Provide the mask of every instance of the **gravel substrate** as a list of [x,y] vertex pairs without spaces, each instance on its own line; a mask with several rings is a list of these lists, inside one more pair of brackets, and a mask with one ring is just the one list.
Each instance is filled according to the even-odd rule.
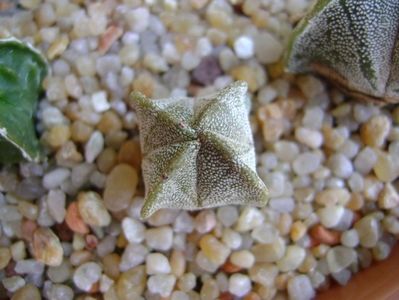
[[[10,167],[3,167],[0,173],[0,298],[69,300],[74,299],[136,300],[243,299],[310,299],[333,283],[346,284],[354,273],[369,266],[373,261],[387,258],[399,232],[399,200],[397,179],[399,175],[399,108],[384,109],[352,101],[317,78],[310,76],[289,77],[283,73],[281,57],[292,28],[311,3],[305,0],[161,0],[107,0],[99,2],[80,0],[21,0],[22,9],[11,17],[6,14],[0,15],[0,36],[12,35],[34,44],[48,57],[52,72],[45,81],[45,95],[39,106],[37,127],[49,158],[44,164],[25,163]],[[196,212],[161,210],[147,220],[139,220],[144,191],[140,169],[140,151],[136,115],[126,100],[132,89],[153,98],[205,95],[221,88],[235,80],[247,81],[253,104],[251,122],[256,142],[259,174],[270,189],[270,203],[264,208],[228,206]]]

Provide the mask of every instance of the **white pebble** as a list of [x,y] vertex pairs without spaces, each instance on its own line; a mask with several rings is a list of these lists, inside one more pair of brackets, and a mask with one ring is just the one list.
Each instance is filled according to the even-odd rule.
[[242,297],[249,293],[251,289],[251,281],[248,276],[242,274],[236,273],[238,274],[233,274],[229,279],[229,292],[234,295],[238,297]]
[[334,273],[339,272],[351,265],[352,263],[356,261],[357,257],[356,253],[354,249],[342,246],[337,246],[328,250],[326,257],[327,261],[328,267],[331,273]]
[[143,263],[148,253],[148,249],[144,246],[141,244],[129,244],[125,249],[122,255],[119,267],[122,272],[126,271],[139,265]]
[[299,267],[305,258],[306,256],[306,252],[303,248],[296,245],[289,245],[286,250],[285,254],[278,262],[277,260],[277,265],[280,271],[285,272],[293,271]]
[[302,127],[300,127],[295,130],[295,138],[301,143],[311,148],[316,149],[320,147],[322,145],[323,141],[323,136],[319,131]]
[[358,232],[354,229],[350,229],[350,230],[343,232],[341,236],[341,242],[344,246],[348,247],[353,248],[357,247],[359,243],[359,237]]
[[91,100],[91,104],[94,110],[95,111],[99,113],[106,111],[111,107],[107,99],[107,95],[105,91],[100,91],[93,94],[92,93]]
[[140,243],[144,240],[145,232],[145,226],[140,222],[135,219],[127,217],[122,220],[122,229],[125,237],[129,242],[130,243]]
[[85,146],[85,157],[86,161],[90,163],[94,162],[97,157],[102,151],[104,147],[104,139],[102,133],[99,131],[94,131],[91,135],[88,141]]
[[64,192],[58,189],[57,190],[53,190],[49,191],[49,192],[46,199],[47,199],[47,206],[49,214],[53,217],[56,222],[61,223],[64,219],[66,212],[65,206],[66,200],[66,196]]
[[226,227],[229,227],[233,225],[238,219],[238,212],[236,207],[232,206],[223,206],[217,209],[217,217],[222,224]]
[[176,280],[175,276],[171,275],[167,275],[161,274],[160,275],[156,275],[150,276],[147,282],[147,286],[149,291],[154,294],[158,294],[163,297],[169,297],[172,292],[173,288],[175,284]]
[[173,242],[173,232],[171,228],[167,226],[163,226],[165,227],[154,228],[147,230],[145,234],[145,238],[147,245],[153,249],[162,251],[166,251],[170,249],[171,249]]
[[255,257],[254,256],[250,251],[246,250],[241,250],[239,251],[233,252],[230,257],[230,261],[235,265],[242,268],[248,269],[252,267],[255,261]]
[[58,168],[49,172],[44,175],[42,184],[47,190],[55,189],[61,185],[69,176],[71,172],[68,169],[64,168]]
[[100,278],[101,276],[101,267],[96,263],[92,262],[88,262],[79,266],[75,271],[73,275],[73,281],[76,286],[80,289],[86,292],[90,290],[93,284],[97,282]]
[[302,153],[294,160],[293,165],[293,169],[297,175],[305,175],[310,174],[316,171],[319,167],[321,163],[321,155],[317,153],[309,152],[304,152],[306,153]]
[[135,9],[134,9],[127,12],[126,17],[128,23],[131,29],[136,32],[142,32],[148,28],[150,17],[150,13],[147,7],[140,7]]
[[360,173],[364,175],[368,174],[373,168],[377,161],[377,155],[373,149],[369,147],[364,147],[366,148],[362,149],[356,157],[354,161],[354,165],[356,170]]
[[329,157],[328,164],[330,168],[336,176],[342,178],[346,179],[350,177],[352,175],[353,171],[353,167],[352,163],[347,157],[342,154],[334,154],[330,158]]
[[235,53],[236,53],[237,57],[243,59],[247,59],[253,56],[254,54],[254,44],[253,39],[247,36],[240,36],[235,40],[233,45]]
[[255,39],[255,48],[256,56],[261,63],[268,64],[276,62],[281,56],[283,52],[284,48],[280,41],[271,34],[267,32],[261,32]]
[[315,296],[315,291],[310,280],[308,276],[304,275],[297,275],[299,276],[292,277],[288,280],[287,289],[290,299],[301,300],[306,300],[313,299]]
[[332,228],[339,224],[344,214],[345,210],[343,206],[337,206],[339,205],[335,206],[328,206],[321,208],[317,210],[317,213],[323,226],[327,228]]
[[243,232],[251,230],[262,224],[264,220],[264,217],[260,210],[254,207],[245,207],[239,217],[238,222],[237,220],[236,230],[240,232]]
[[171,272],[171,267],[168,260],[163,254],[159,253],[152,253],[146,256],[146,270],[147,274],[151,275],[160,274],[167,274]]
[[295,207],[295,202],[293,198],[289,197],[280,197],[278,198],[274,198],[270,199],[269,203],[269,207],[273,210],[280,213],[289,213],[293,211]]

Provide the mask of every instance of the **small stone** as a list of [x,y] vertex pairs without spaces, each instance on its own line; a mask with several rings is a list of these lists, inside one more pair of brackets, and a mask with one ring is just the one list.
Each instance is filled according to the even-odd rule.
[[295,142],[280,140],[282,141],[277,141],[273,146],[276,154],[279,159],[283,161],[290,162],[294,160],[298,155],[300,151],[298,146]]
[[61,185],[70,175],[71,171],[65,168],[58,168],[49,172],[44,175],[42,183],[45,188],[49,190],[55,189]]
[[302,222],[301,221],[297,221],[293,223],[291,227],[290,236],[293,241],[296,242],[302,238],[303,238],[306,233],[307,229],[306,225]]
[[60,241],[57,236],[53,233],[51,229],[45,228],[38,228],[33,235],[33,241],[32,248],[34,257],[39,261],[49,266],[58,266],[62,263],[63,257],[63,249],[61,245]]
[[286,248],[285,242],[282,238],[278,237],[273,243],[267,244],[258,244],[253,247],[252,248],[252,252],[256,258],[256,262],[275,262],[282,258],[285,252]]
[[142,32],[148,28],[150,20],[150,13],[147,7],[140,7],[135,9],[134,9],[127,12],[126,16],[126,20],[132,30],[136,32]]
[[298,127],[295,131],[295,138],[301,143],[311,148],[316,149],[320,147],[322,145],[323,141],[323,136],[319,131],[302,127]]
[[130,243],[140,243],[144,240],[145,234],[145,226],[140,222],[135,219],[127,217],[122,220],[122,229],[125,237],[128,241]]
[[201,299],[217,299],[219,295],[219,289],[216,281],[212,279],[207,279],[203,284],[201,289],[200,294]]
[[391,247],[388,243],[381,241],[379,241],[376,246],[372,248],[373,257],[378,261],[379,261],[387,259],[391,251]]
[[201,239],[199,243],[201,249],[206,257],[212,262],[216,265],[220,266],[221,265],[225,262],[230,254],[230,250],[228,248],[212,235],[207,234],[209,235],[204,235]]
[[238,58],[243,59],[247,59],[253,56],[254,54],[254,43],[251,37],[245,36],[239,36],[234,42],[233,47],[236,54]]
[[342,154],[333,154],[329,159],[327,163],[329,167],[337,177],[346,179],[350,177],[352,175],[353,171],[353,167],[352,163],[347,157]]
[[240,247],[241,247],[243,241],[242,237],[239,232],[234,231],[229,228],[225,228],[223,231],[221,239],[223,243],[231,249],[237,249]]
[[255,48],[256,56],[261,63],[265,64],[276,63],[281,56],[283,52],[284,48],[280,41],[271,34],[267,32],[261,32],[255,39]]
[[378,159],[377,155],[373,149],[369,147],[364,147],[359,153],[356,157],[354,161],[354,165],[357,171],[362,174],[368,174],[373,168]]
[[69,261],[68,260],[64,260],[60,266],[52,267],[48,267],[47,271],[47,275],[50,280],[54,283],[60,283],[64,282],[70,278],[73,270],[71,265]]
[[47,57],[51,60],[60,55],[67,49],[69,43],[69,39],[67,35],[62,35],[54,41],[50,46],[47,52]]
[[105,204],[108,209],[113,212],[117,212],[127,208],[131,202],[133,197],[136,192],[138,181],[138,174],[136,170],[132,167],[126,164],[119,164],[113,168],[111,172],[107,178],[103,196]]
[[88,262],[79,266],[75,271],[73,275],[73,281],[76,286],[81,290],[88,292],[96,282],[100,280],[102,271],[100,266],[96,263],[92,262]]
[[116,283],[115,287],[117,296],[121,300],[140,299],[143,292],[144,292],[147,282],[147,278],[144,266],[137,266],[121,274]]
[[100,195],[94,192],[82,192],[78,194],[78,199],[77,201],[78,205],[79,213],[81,217],[85,223],[91,226],[98,226],[103,227],[109,225],[111,221],[111,217],[106,208],[102,199]]
[[374,171],[378,179],[384,182],[391,182],[395,180],[399,177],[399,163],[396,157],[394,157],[387,153],[383,152],[382,152],[378,154],[378,158],[374,166]]
[[168,260],[163,254],[159,253],[152,253],[146,256],[146,270],[147,274],[151,275],[160,274],[167,274],[171,272],[171,267]]
[[62,124],[61,124],[53,126],[46,134],[45,137],[46,142],[53,148],[59,148],[69,140],[70,136],[71,135],[69,126]]
[[74,292],[69,286],[61,284],[53,284],[51,287],[49,293],[48,291],[48,295],[49,299],[66,300],[72,300],[74,296]]
[[194,221],[192,217],[185,211],[183,211],[179,213],[174,222],[174,231],[177,232],[191,233],[194,229]]
[[321,208],[317,210],[317,213],[320,219],[321,224],[327,228],[332,228],[338,225],[344,215],[345,210],[343,206],[335,205],[333,206],[328,206]]
[[341,205],[345,205],[350,201],[351,197],[351,195],[347,189],[341,188],[330,188],[332,189],[327,189],[320,192],[316,195],[316,200],[315,198],[316,203],[320,204],[321,205],[328,206],[340,204]]
[[0,249],[0,268],[1,270],[5,268],[7,266],[11,259],[11,253],[9,249],[10,248],[2,247]]
[[124,272],[143,263],[148,253],[148,249],[146,247],[141,244],[129,244],[125,249],[121,258],[120,264],[119,265],[119,269],[123,272]]
[[253,229],[252,233],[251,234],[252,238],[258,242],[264,244],[268,244],[272,243],[277,239],[278,235],[278,230],[272,225],[268,223],[264,223],[259,226]]
[[194,82],[205,86],[212,84],[213,84],[214,80],[221,75],[222,75],[222,71],[219,64],[218,59],[214,56],[207,56],[203,58],[202,59],[198,66],[193,70],[192,74],[192,78]]
[[171,249],[173,242],[173,233],[172,229],[168,226],[165,226],[161,227],[148,229],[145,233],[145,238],[147,245],[151,248],[155,250],[166,251],[170,249]]
[[13,243],[10,247],[12,257],[14,261],[19,261],[25,259],[26,255],[25,243],[23,241],[20,241]]
[[306,254],[305,250],[303,248],[296,245],[289,245],[286,250],[285,254],[281,259],[277,261],[277,265],[280,271],[284,272],[293,271],[297,269],[302,263],[305,258]]
[[251,290],[251,282],[248,276],[241,274],[233,274],[229,279],[229,292],[234,295],[238,297],[242,297],[249,293]]
[[383,115],[378,115],[373,117],[363,124],[360,130],[360,135],[363,142],[365,144],[372,147],[378,147],[378,148],[383,146],[391,128],[391,120],[387,116]]
[[391,183],[387,183],[384,188],[380,193],[378,199],[378,204],[380,208],[385,209],[391,209],[397,207],[399,204],[399,195],[396,189]]
[[299,275],[293,277],[288,280],[287,287],[288,294],[290,298],[291,299],[300,300],[304,300],[313,299],[315,296],[315,291],[313,287],[312,283],[308,276],[304,275]]
[[105,91],[100,91],[93,94],[92,93],[91,100],[91,104],[95,112],[101,113],[107,111],[111,107],[107,99],[107,95]]
[[342,147],[345,142],[345,136],[340,132],[338,128],[332,128],[328,126],[323,126],[322,130],[324,138],[324,145],[329,149],[333,150],[337,150],[341,147]]
[[355,223],[354,227],[358,233],[359,234],[360,242],[361,245],[366,248],[370,248],[374,247],[377,243],[381,235],[381,227],[379,223],[376,219],[371,216],[365,216]]
[[202,234],[209,232],[215,227],[216,223],[216,218],[215,213],[211,210],[202,210],[196,217],[194,221],[196,231]]
[[319,167],[321,163],[321,157],[318,153],[306,152],[297,156],[293,163],[293,169],[297,175],[305,175],[310,174],[316,171]]
[[337,246],[332,248],[328,251],[326,256],[328,267],[331,273],[336,273],[341,271],[349,266],[356,261],[357,257],[356,252],[351,248],[346,247],[342,246]]
[[341,238],[341,243],[345,246],[350,248],[354,248],[357,247],[360,241],[358,232],[354,229],[350,229],[342,233]]
[[35,260],[36,259],[28,259],[24,260],[18,260],[15,266],[15,271],[19,274],[37,274],[41,275],[43,273],[44,269],[44,264]]
[[149,291],[154,294],[158,294],[163,297],[169,297],[172,292],[173,288],[175,284],[176,280],[175,276],[171,275],[166,275],[160,274],[162,275],[156,275],[150,276],[149,281],[148,279],[147,286]]
[[254,207],[245,207],[241,213],[237,222],[236,226],[236,230],[240,232],[245,232],[253,229],[259,226],[263,223],[264,219],[264,217],[260,210]]
[[90,163],[94,162],[98,155],[102,152],[104,145],[104,139],[102,133],[99,131],[94,131],[91,135],[88,141],[85,146],[85,157],[86,161]]
[[78,207],[77,202],[71,202],[67,209],[66,215],[65,217],[65,221],[68,226],[72,231],[82,234],[86,234],[90,231],[88,227],[85,223],[80,215]]
[[18,289],[12,297],[11,300],[23,300],[27,299],[32,300],[41,300],[41,294],[38,288],[32,284],[28,284]]
[[22,277],[18,276],[10,276],[12,277],[7,277],[3,279],[2,278],[2,283],[5,289],[10,292],[12,293],[23,287],[25,285],[25,281]]
[[247,250],[241,250],[233,252],[230,256],[230,261],[235,265],[241,268],[248,269],[252,267],[255,262],[255,258],[253,254],[249,251]]
[[269,202],[269,207],[273,210],[280,213],[289,213],[293,211],[295,207],[295,203],[293,198],[289,197],[281,197],[277,198],[272,198]]

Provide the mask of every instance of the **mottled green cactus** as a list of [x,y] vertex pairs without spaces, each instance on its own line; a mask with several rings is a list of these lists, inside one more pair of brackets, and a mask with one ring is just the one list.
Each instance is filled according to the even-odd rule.
[[47,64],[45,60],[38,52],[28,45],[12,38],[8,39],[0,39],[0,163],[14,163],[26,159],[32,161],[37,161],[40,157],[41,152],[38,140],[35,133],[34,124],[34,116],[42,81],[46,74],[47,70]]
[[139,121],[141,146],[143,154],[142,170],[146,189],[146,199],[141,213],[144,218],[149,216],[160,208],[174,208],[191,210],[233,204],[256,205],[260,206],[266,204],[268,192],[264,184],[257,174],[254,146],[250,124],[248,119],[249,105],[247,94],[247,85],[242,82],[236,82],[215,95],[202,98],[173,98],[161,100],[151,100],[138,93],[132,93],[132,104],[137,113]]
[[298,25],[294,32],[286,57],[288,70],[292,72],[314,72],[332,80],[343,88],[350,94],[358,98],[369,100],[379,103],[399,103],[399,0],[319,0],[310,12]]

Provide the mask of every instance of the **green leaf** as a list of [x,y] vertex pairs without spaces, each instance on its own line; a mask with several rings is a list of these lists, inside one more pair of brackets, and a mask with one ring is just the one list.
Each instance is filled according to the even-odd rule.
[[330,79],[343,88],[350,94],[359,98],[381,103],[399,103],[398,81],[399,59],[398,39],[399,25],[399,0],[383,0],[379,1],[371,0],[319,0],[305,18],[299,23],[292,36],[286,56],[286,62],[288,70],[295,73],[313,72]]
[[30,46],[16,39],[13,38],[9,39],[0,39],[0,144],[0,163],[13,163],[18,162],[24,159],[31,161],[38,161],[41,156],[41,150],[39,142],[36,136],[34,124],[34,117],[42,82],[47,73],[47,62],[41,54]]
[[266,204],[268,196],[267,188],[257,174],[256,169],[255,153],[252,134],[248,117],[249,109],[246,84],[242,82],[236,82],[214,95],[202,98],[174,98],[159,100],[151,100],[140,94],[132,93],[132,104],[138,115],[140,130],[140,137],[143,156],[142,168],[146,191],[145,203],[141,212],[142,217],[148,217],[160,208],[173,208],[190,210],[236,204],[261,206]]

